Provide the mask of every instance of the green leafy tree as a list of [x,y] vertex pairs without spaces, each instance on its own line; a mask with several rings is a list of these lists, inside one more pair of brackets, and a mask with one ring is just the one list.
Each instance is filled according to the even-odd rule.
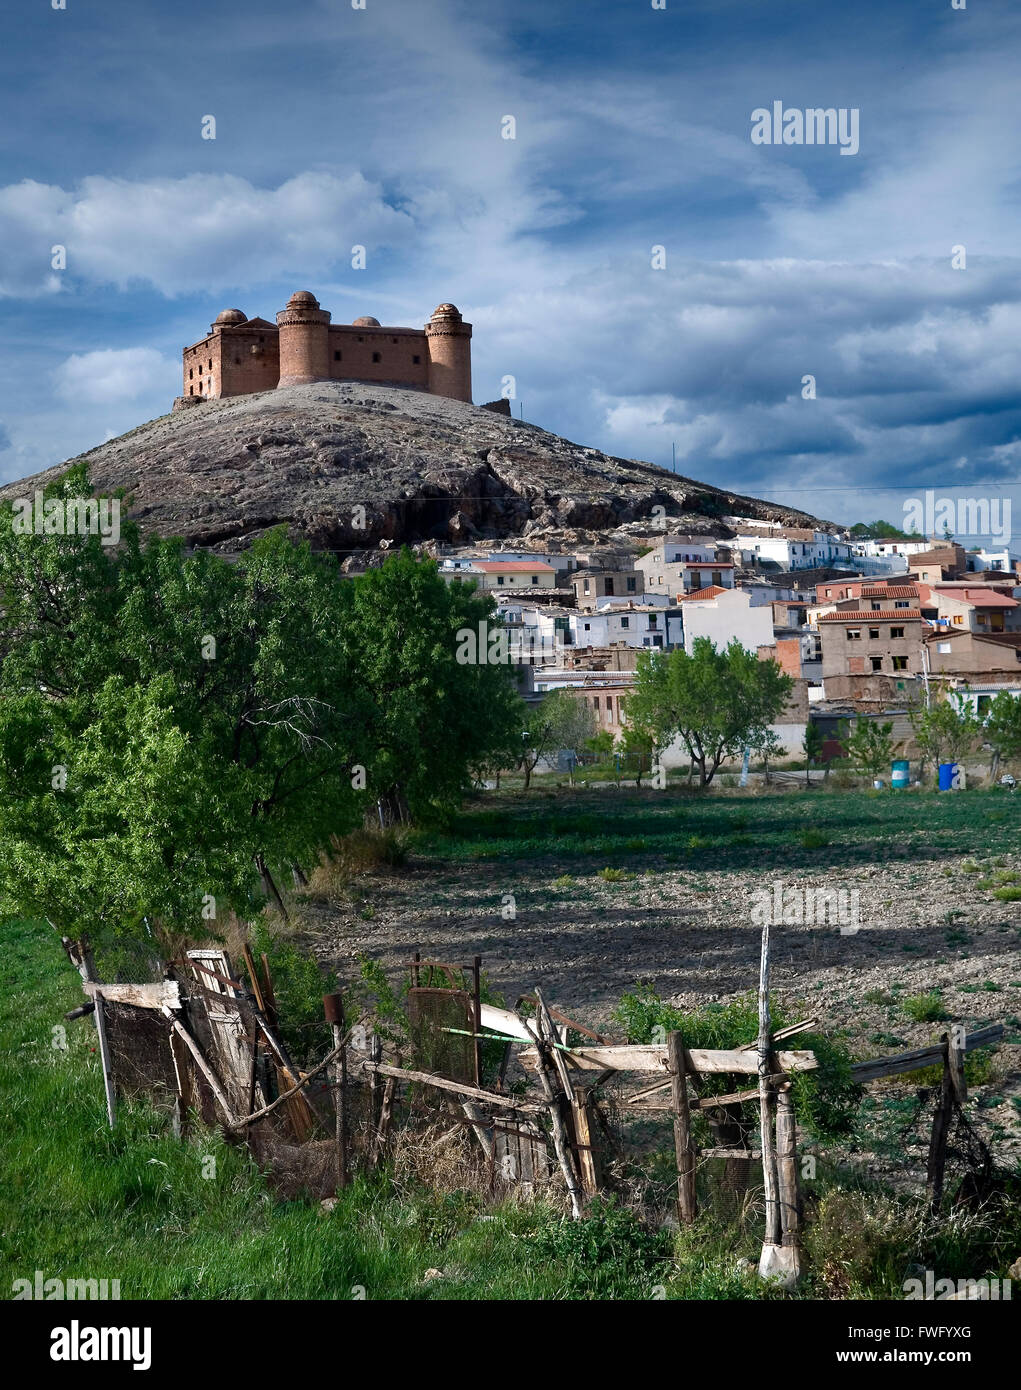
[[807,723],[802,745],[806,761],[806,787],[811,786],[810,771],[821,759],[823,749],[824,739],[819,725],[810,720]]
[[633,759],[636,769],[635,776],[636,786],[641,787],[641,779],[645,771],[651,767],[655,749],[653,738],[647,731],[635,727],[629,722],[623,730],[622,750],[626,758]]
[[490,646],[488,633],[499,630],[493,598],[476,590],[473,584],[443,581],[433,560],[419,560],[405,549],[355,580],[343,630],[336,636],[370,701],[364,720],[367,786],[371,798],[381,803],[388,821],[419,819],[449,810],[470,786],[479,768],[492,765],[494,752],[516,763],[525,711],[506,652]]
[[1001,762],[1011,763],[1021,757],[1021,701],[1003,690],[991,701],[984,723],[984,735],[992,751],[990,777],[994,779]]
[[[9,508],[0,512],[0,889],[4,911],[42,913],[72,933],[147,930],[149,920],[191,931],[226,907],[249,908],[257,869],[265,891],[279,896],[273,873],[314,859],[335,837],[358,824],[374,797],[404,786],[416,811],[453,799],[470,778],[469,766],[520,726],[520,703],[507,667],[458,665],[453,656],[456,628],[493,607],[458,584],[450,594],[432,566],[397,556],[364,581],[342,577],[333,560],[272,532],[232,564],[205,553],[186,555],[181,541],[142,538],[129,523],[118,546],[104,547],[98,535],[16,535]],[[89,495],[88,478],[75,468],[45,491],[66,501]],[[401,590],[411,619],[401,650],[392,659],[380,653],[401,619]]]
[[777,719],[794,683],[773,661],[761,661],[735,640],[720,652],[708,638],[696,638],[690,655],[681,647],[669,652],[641,652],[638,657],[636,684],[628,703],[628,724],[651,737],[658,748],[665,748],[677,735],[683,740],[702,786],[709,784],[723,760],[738,754],[745,746],[762,743],[768,726]]
[[951,696],[946,699],[937,686],[930,705],[916,704],[909,711],[914,737],[920,752],[923,765],[930,764],[935,771],[941,763],[962,761],[977,745],[983,735],[982,722],[974,713],[969,705]]
[[529,789],[531,777],[537,764],[561,749],[577,750],[596,734],[594,711],[589,705],[566,690],[558,689],[547,694],[543,700],[528,711],[524,732],[527,736],[522,742],[521,765],[524,771],[524,788]]
[[871,778],[877,778],[885,771],[889,771],[895,748],[892,736],[893,726],[892,722],[881,723],[876,720],[858,718],[850,734],[842,740],[847,754],[856,771]]

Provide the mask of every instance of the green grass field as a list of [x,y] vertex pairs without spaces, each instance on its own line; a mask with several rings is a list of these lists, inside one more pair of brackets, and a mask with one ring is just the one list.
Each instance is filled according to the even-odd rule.
[[[382,1174],[356,1182],[327,1214],[315,1201],[277,1199],[243,1149],[227,1145],[215,1131],[200,1131],[184,1143],[172,1137],[165,1117],[140,1102],[122,1102],[114,1133],[107,1128],[93,1024],[87,1019],[63,1026],[63,1013],[81,1002],[80,983],[51,929],[35,923],[0,923],[0,1145],[4,1178],[0,1191],[0,1289],[40,1271],[47,1277],[120,1279],[122,1299],[731,1299],[777,1297],[747,1270],[761,1243],[761,1217],[753,1202],[742,1215],[723,1218],[705,1204],[697,1225],[689,1231],[649,1230],[630,1212],[610,1204],[575,1226],[550,1205],[492,1207],[477,1192],[432,1192]],[[974,857],[987,865],[999,847],[1015,848],[1010,802],[994,792],[948,797],[862,793],[686,796],[673,791],[661,798],[630,792],[502,798],[496,810],[480,799],[444,830],[414,835],[414,860],[434,865],[555,859],[563,871],[664,865],[696,869],[710,849],[715,869],[770,872],[780,857],[789,867]],[[824,1160],[807,1194],[809,1271],[798,1298],[895,1297],[912,1263],[954,1277],[1002,1276],[1021,1248],[1019,1205],[956,1215],[937,1226],[926,1219],[917,1193],[895,1193]],[[891,1102],[871,1094],[861,1108],[858,1137],[863,1148],[893,1134],[911,1099],[899,1091]],[[667,1152],[648,1155],[650,1163],[670,1166]]]

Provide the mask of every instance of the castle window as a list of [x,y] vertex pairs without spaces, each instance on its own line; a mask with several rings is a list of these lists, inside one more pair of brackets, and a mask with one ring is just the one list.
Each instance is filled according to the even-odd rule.
[[235,357],[234,361],[236,365],[240,365],[241,361],[240,357]]
[[357,340],[359,341],[357,342],[364,342],[364,336],[360,335],[359,335]]
[[213,365],[212,359],[211,358],[208,362],[208,368],[211,372]]
[[415,354],[417,355],[413,355],[413,364],[420,365],[421,361],[420,355]]
[[193,369],[189,367],[189,380],[193,380]]
[[194,387],[189,387],[189,395],[193,395],[194,393]]
[[372,356],[372,360],[375,364],[381,362],[381,354],[378,352],[373,352]]
[[393,339],[392,337],[392,342],[395,346],[397,344],[398,340],[395,336]]
[[342,360],[342,354],[340,350],[335,350],[333,356],[333,360],[338,362]]

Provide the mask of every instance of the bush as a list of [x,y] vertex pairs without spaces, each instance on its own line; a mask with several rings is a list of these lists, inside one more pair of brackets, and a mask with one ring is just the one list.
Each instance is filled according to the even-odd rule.
[[648,1230],[634,1213],[620,1206],[612,1199],[594,1199],[582,1221],[552,1220],[527,1236],[524,1243],[529,1255],[557,1269],[564,1281],[563,1298],[593,1297],[603,1299],[648,1299],[656,1283],[665,1283],[670,1271],[671,1240],[667,1233]]
[[933,1022],[945,1020],[949,1017],[945,1009],[940,990],[933,990],[906,997],[901,1004],[902,1011],[916,1022]]
[[[668,1031],[678,1031],[686,1048],[725,1049],[743,1046],[758,1035],[757,999],[751,993],[725,1004],[713,1003],[685,1013],[662,1000],[648,983],[638,983],[634,992],[623,995],[612,1016],[625,1027],[628,1041],[638,1043],[662,1041]],[[819,1139],[830,1139],[848,1133],[853,1125],[862,1090],[852,1079],[852,1061],[848,1049],[825,1034],[805,1033],[792,1040],[792,1046],[814,1052],[820,1065],[814,1071],[796,1074],[792,1079],[791,1093],[799,1123]],[[713,1077],[720,1094],[750,1085],[747,1076],[729,1075]],[[773,1008],[770,1015],[774,1031],[792,1021]]]

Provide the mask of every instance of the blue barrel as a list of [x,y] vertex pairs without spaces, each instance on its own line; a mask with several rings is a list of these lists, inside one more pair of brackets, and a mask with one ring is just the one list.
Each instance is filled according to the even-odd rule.
[[938,771],[938,787],[940,791],[954,790],[954,776],[957,769],[957,763],[940,763]]
[[908,760],[894,760],[891,765],[891,789],[906,789],[909,785],[910,764]]

